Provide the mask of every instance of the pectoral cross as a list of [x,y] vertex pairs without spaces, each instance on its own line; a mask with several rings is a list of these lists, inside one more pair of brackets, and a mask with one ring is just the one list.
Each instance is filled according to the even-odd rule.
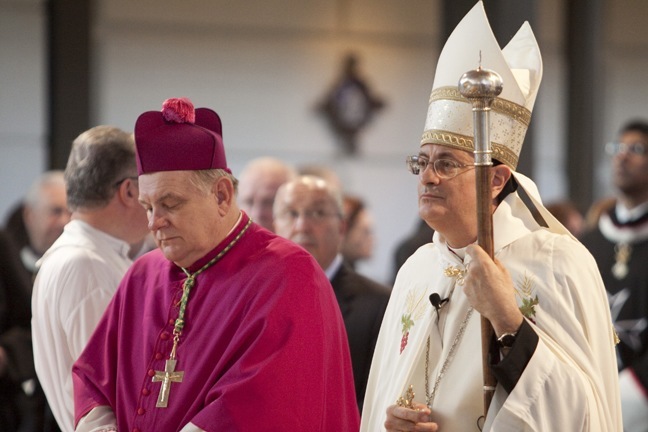
[[415,396],[412,385],[410,385],[403,396],[398,398],[396,402],[397,405],[401,407],[405,407],[407,408],[414,409],[413,405],[413,401]]
[[157,401],[156,407],[161,408],[166,408],[168,405],[168,400],[172,381],[173,382],[182,382],[184,373],[183,371],[175,371],[177,360],[175,359],[167,359],[165,365],[165,371],[155,371],[155,374],[152,378],[152,382],[157,382],[161,381],[162,383]]

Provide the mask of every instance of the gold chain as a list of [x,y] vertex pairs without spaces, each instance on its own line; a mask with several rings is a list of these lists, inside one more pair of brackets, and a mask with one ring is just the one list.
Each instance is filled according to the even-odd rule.
[[628,265],[632,252],[632,245],[625,243],[619,243],[614,247],[615,255],[615,263],[612,268],[612,272],[615,278],[618,280],[624,279],[627,275],[629,271]]
[[195,278],[204,271],[213,265],[218,261],[234,246],[247,230],[251,224],[251,218],[244,227],[230,243],[212,259],[197,271],[192,274],[184,268],[181,268],[187,277],[183,283],[183,291],[179,307],[179,311],[177,319],[175,321],[173,333],[173,345],[170,358],[175,360],[177,347],[185,324],[184,317],[189,298],[190,291],[195,284]]
[[430,335],[427,339],[425,369],[425,382],[426,404],[430,410],[440,383],[456,353],[456,349],[461,341],[465,332],[465,330],[474,310],[471,306],[467,312],[466,316],[462,322],[450,348],[449,352],[435,381],[431,393],[429,389],[429,363],[430,341]]

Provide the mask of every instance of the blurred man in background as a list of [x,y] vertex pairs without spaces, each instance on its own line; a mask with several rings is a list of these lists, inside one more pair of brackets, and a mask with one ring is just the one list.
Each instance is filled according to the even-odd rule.
[[648,121],[634,121],[622,126],[616,141],[607,144],[606,151],[612,158],[612,179],[617,192],[615,203],[601,213],[597,227],[584,235],[582,241],[595,257],[609,297],[612,316],[620,341],[617,347],[624,430],[628,432],[648,432]]
[[70,219],[70,213],[67,207],[64,177],[63,171],[55,170],[45,172],[33,181],[21,204],[12,212],[7,221],[6,230],[19,251],[21,263],[31,280],[36,272],[36,262],[63,232],[63,228]]
[[274,208],[276,233],[295,242],[311,253],[330,280],[342,313],[350,346],[357,400],[361,408],[364,400],[365,390],[374,350],[382,319],[389,297],[389,289],[382,285],[355,272],[348,263],[344,263],[340,252],[344,241],[346,229],[341,194],[339,189],[320,178],[309,176],[302,176],[281,186],[277,194]]
[[238,201],[240,208],[244,211],[258,224],[271,231],[273,230],[273,205],[276,193],[279,186],[295,177],[296,173],[295,169],[289,165],[278,159],[270,157],[261,157],[251,161],[245,166],[240,175],[238,190]]

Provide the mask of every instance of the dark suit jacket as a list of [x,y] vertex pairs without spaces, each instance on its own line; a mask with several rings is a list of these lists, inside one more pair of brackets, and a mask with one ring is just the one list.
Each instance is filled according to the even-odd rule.
[[[0,432],[24,431],[57,432],[60,430],[48,409],[44,393],[38,382],[34,365],[30,323],[31,317],[31,289],[30,274],[20,261],[19,253],[7,232],[0,230],[0,344],[8,354],[9,362],[7,371],[0,379]],[[35,386],[31,394],[26,394],[21,385],[28,380],[32,380]]]
[[31,343],[30,321],[31,315],[30,290],[29,281],[22,272],[17,253],[5,232],[0,231],[0,344],[6,352],[8,357],[8,368],[0,378],[0,430],[10,432],[17,429],[18,425],[22,420],[20,411],[25,402],[25,398],[21,386],[22,382],[35,376]]
[[385,310],[389,299],[390,292],[389,288],[358,274],[343,262],[331,281],[345,324],[350,349],[354,378],[357,401],[361,410],[363,402],[374,350]]
[[20,257],[21,252],[26,248],[32,252],[30,253],[37,255],[31,248],[29,238],[23,217],[24,205],[20,204],[14,208],[7,220],[5,228],[5,233],[14,246],[17,253],[18,261],[20,264],[19,268],[23,272],[29,283],[30,291],[35,277],[35,271],[25,265]]

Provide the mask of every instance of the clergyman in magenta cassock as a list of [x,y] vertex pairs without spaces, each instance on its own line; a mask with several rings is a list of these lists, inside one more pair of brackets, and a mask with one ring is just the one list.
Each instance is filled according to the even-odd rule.
[[[352,371],[343,322],[330,283],[314,259],[306,251],[258,226],[236,207],[235,198],[223,212],[235,212],[225,236],[205,255],[182,267],[165,255],[165,228],[151,228],[160,247],[137,260],[127,273],[88,344],[73,368],[77,430],[90,430],[95,427],[124,431],[249,431],[358,431],[359,417],[354,395]],[[141,199],[146,209],[149,205],[146,196],[142,199],[145,176],[172,171],[220,170],[231,176],[225,160],[220,121],[216,113],[206,108],[195,109],[186,98],[167,100],[162,111],[151,111],[140,115],[135,127]],[[148,209],[150,221],[158,212],[155,200]],[[163,194],[159,205],[171,207]]]

